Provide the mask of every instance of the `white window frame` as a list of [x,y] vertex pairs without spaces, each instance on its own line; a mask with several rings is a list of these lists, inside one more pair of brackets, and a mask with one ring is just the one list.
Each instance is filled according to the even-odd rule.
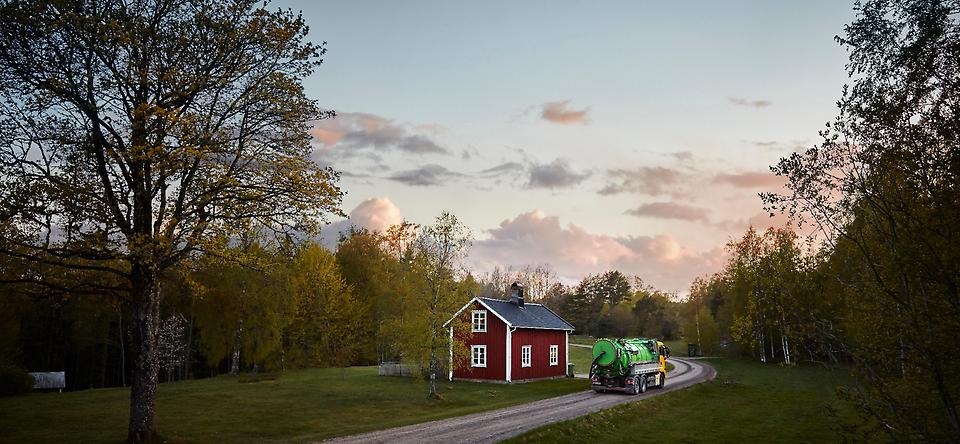
[[472,332],[487,332],[487,310],[472,310]]
[[479,367],[486,368],[487,347],[486,345],[471,345],[471,367]]
[[549,359],[550,365],[551,366],[556,366],[558,365],[558,361],[559,349],[558,345],[550,345]]
[[531,367],[532,363],[532,345],[523,345],[521,348],[521,367]]

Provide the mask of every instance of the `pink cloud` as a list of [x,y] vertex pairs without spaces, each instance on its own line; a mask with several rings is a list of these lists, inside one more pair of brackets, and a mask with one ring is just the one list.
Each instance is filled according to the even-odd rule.
[[[784,227],[791,223],[788,215],[781,213],[774,213],[771,217],[770,213],[764,212],[760,212],[746,218],[740,219],[721,221],[716,223],[715,226],[730,231],[732,237],[738,238],[751,226],[760,232],[772,227]],[[798,230],[794,223],[790,229]]]
[[309,130],[309,134],[325,145],[334,145],[340,142],[346,134],[346,130],[342,128],[332,127],[326,127],[314,126]]
[[740,188],[782,188],[786,182],[785,177],[777,176],[770,172],[745,172],[732,174],[721,173],[716,175],[713,180],[714,182],[728,184]]
[[684,292],[695,277],[714,272],[722,266],[725,252],[720,247],[704,252],[694,251],[684,246],[669,234],[618,237],[590,232],[574,224],[562,226],[558,218],[537,210],[521,214],[502,222],[498,227],[488,230],[488,238],[475,242],[469,260],[477,271],[490,270],[496,265],[505,266],[538,263],[549,263],[563,279],[571,283],[578,281],[586,275],[616,269],[629,274],[635,274],[662,290]]
[[398,224],[403,221],[403,217],[398,207],[386,197],[376,197],[365,200],[359,204],[351,211],[349,217],[332,223],[323,228],[321,232],[321,243],[331,249],[335,247],[339,239],[340,234],[348,232],[351,227],[364,228],[371,231],[383,232],[390,226]]
[[399,209],[392,201],[385,197],[376,197],[361,202],[350,214],[350,219],[354,224],[368,229],[374,231],[384,231],[389,227],[401,223],[403,218]]
[[590,120],[587,115],[590,108],[585,108],[581,110],[568,109],[570,101],[551,102],[543,103],[542,108],[541,117],[546,120],[554,123],[566,125],[571,124],[588,124]]
[[430,137],[417,131],[425,131],[425,129],[407,124],[402,124],[374,114],[344,112],[338,114],[333,118],[316,121],[308,132],[326,148],[335,148],[348,152],[367,149],[383,151],[396,150],[410,154],[448,154],[449,150]]
[[640,217],[648,217],[664,219],[674,219],[692,221],[706,221],[709,210],[704,208],[681,204],[674,202],[656,202],[642,205],[634,209],[628,210],[624,213]]

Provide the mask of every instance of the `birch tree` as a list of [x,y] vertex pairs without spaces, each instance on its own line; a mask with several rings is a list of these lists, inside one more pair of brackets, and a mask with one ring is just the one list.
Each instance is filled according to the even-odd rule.
[[413,270],[423,278],[426,292],[421,298],[419,321],[407,324],[423,331],[422,336],[425,340],[421,352],[424,356],[429,379],[429,393],[431,397],[437,397],[435,380],[442,369],[443,361],[442,357],[451,347],[449,335],[443,325],[448,319],[470,297],[458,288],[456,277],[464,275],[462,262],[472,241],[472,235],[453,213],[443,212],[430,226],[424,226],[414,244]]

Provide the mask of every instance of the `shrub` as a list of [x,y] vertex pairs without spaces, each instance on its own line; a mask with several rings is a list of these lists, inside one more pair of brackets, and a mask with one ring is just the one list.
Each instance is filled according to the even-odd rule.
[[34,384],[34,379],[26,370],[17,367],[4,365],[0,367],[0,396],[9,396],[21,394],[31,391]]

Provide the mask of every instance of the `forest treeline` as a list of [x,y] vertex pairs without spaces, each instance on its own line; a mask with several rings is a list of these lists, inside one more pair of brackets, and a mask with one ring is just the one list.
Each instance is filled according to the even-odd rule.
[[[403,356],[407,361],[428,366],[429,350],[424,348],[432,320],[449,315],[474,293],[478,285],[469,275],[460,279],[450,255],[439,268],[430,230],[463,228],[449,213],[446,225],[420,227],[405,223],[380,234],[356,228],[345,235],[334,252],[315,242],[279,243],[252,233],[233,241],[224,257],[205,255],[184,263],[163,276],[164,294],[158,338],[162,381],[248,371],[267,371],[311,367],[366,365]],[[0,299],[1,364],[37,371],[66,371],[69,389],[126,385],[129,380],[130,306],[123,293],[102,292],[96,295],[79,295],[55,290],[63,287],[56,280],[89,280],[100,289],[108,286],[102,273],[75,273],[47,277],[52,285],[47,289],[6,287],[7,295]],[[439,281],[444,299],[431,311],[431,287]],[[10,276],[19,274],[16,261],[6,260],[0,271]]]
[[[159,336],[161,380],[167,381],[249,371],[274,371],[293,368],[370,365],[383,361],[399,361],[429,368],[430,322],[443,322],[473,296],[505,298],[512,282],[524,283],[528,301],[543,303],[577,326],[577,333],[595,336],[650,336],[671,339],[680,338],[680,301],[616,270],[589,276],[574,286],[563,285],[548,265],[499,268],[477,275],[453,263],[444,266],[442,281],[448,287],[435,314],[430,311],[430,257],[422,241],[426,228],[404,222],[381,233],[355,228],[344,234],[333,251],[316,242],[285,245],[251,233],[235,241],[226,257],[204,256],[184,263],[164,276]],[[130,308],[122,293],[79,295],[55,290],[59,285],[40,291],[31,285],[29,294],[6,287],[10,296],[0,299],[0,328],[4,333],[0,353],[5,364],[37,371],[67,371],[70,389],[127,385],[129,378]],[[101,273],[73,273],[48,279],[94,280],[91,285],[108,287]],[[15,261],[7,261],[0,270],[11,275],[18,273]]]

